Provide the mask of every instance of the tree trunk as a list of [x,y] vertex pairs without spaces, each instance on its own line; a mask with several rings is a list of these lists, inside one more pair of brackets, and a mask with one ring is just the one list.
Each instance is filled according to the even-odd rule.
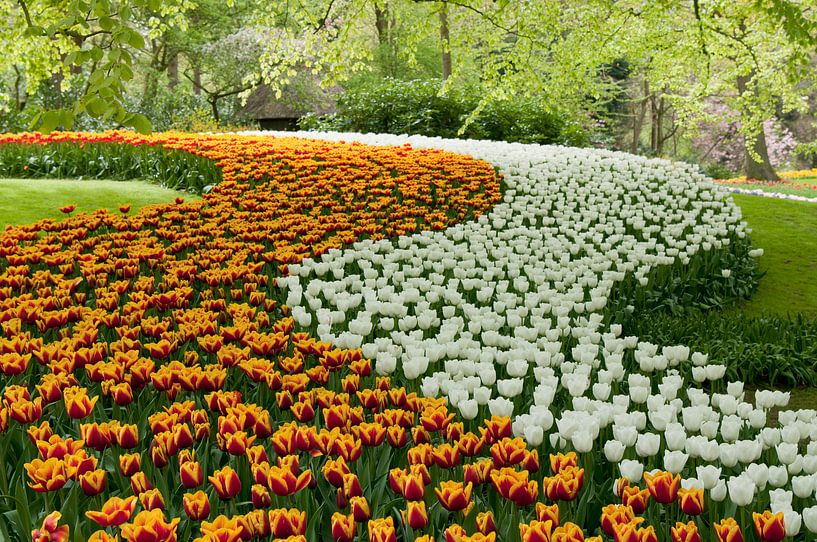
[[439,15],[440,25],[441,52],[442,68],[442,77],[443,81],[447,80],[451,75],[452,71],[452,61],[450,47],[450,36],[448,22],[448,10],[447,5],[444,4],[441,8]]
[[197,66],[193,66],[193,93],[197,96],[201,96],[201,69]]
[[385,4],[382,8],[377,5],[374,6],[376,22],[375,20],[378,37],[378,43],[381,45],[386,45],[389,41],[389,19],[388,8]]
[[179,81],[179,60],[178,53],[174,53],[171,57],[168,63],[168,87],[172,90],[178,85]]
[[[779,181],[780,179],[770,162],[766,140],[764,131],[761,127],[752,145],[752,149],[756,155],[760,158],[760,162],[756,161],[750,152],[749,146],[745,145],[744,166],[745,174],[748,179],[764,180],[771,181]],[[753,75],[753,73],[748,76],[738,76],[736,80],[739,95],[743,95],[747,90],[747,86]]]
[[210,99],[211,108],[213,117],[216,124],[220,124],[220,116],[217,103],[219,98],[215,97]]
[[638,146],[639,144],[647,109],[647,102],[649,94],[649,82],[645,79],[643,83],[643,91],[644,95],[640,102],[638,113],[633,115],[633,138],[631,146],[631,153],[634,154],[638,153]]

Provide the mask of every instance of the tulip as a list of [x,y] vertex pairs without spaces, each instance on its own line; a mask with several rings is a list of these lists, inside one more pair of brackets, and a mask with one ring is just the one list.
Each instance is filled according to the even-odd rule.
[[551,521],[554,526],[560,526],[560,512],[558,504],[546,505],[543,503],[536,503],[535,509],[537,521]]
[[359,496],[361,497],[352,497],[349,501],[351,512],[356,522],[361,522],[368,521],[371,517],[371,511],[368,503],[365,497]]
[[559,474],[564,469],[568,467],[577,467],[578,460],[577,456],[573,451],[566,454],[558,453],[549,455],[551,470],[553,474]]
[[121,476],[130,477],[141,469],[140,463],[141,457],[139,453],[133,453],[131,454],[122,454],[119,458],[119,464]]
[[673,476],[670,472],[659,472],[653,475],[649,473],[644,473],[644,479],[648,489],[653,499],[657,502],[663,504],[669,504],[676,500],[680,484],[681,477],[678,475]]
[[753,512],[752,516],[755,528],[758,538],[764,542],[780,542],[786,535],[786,529],[784,523],[784,515],[781,511],[774,515],[769,511],[765,511],[761,514]]
[[203,469],[199,463],[195,461],[188,461],[180,464],[180,479],[183,486],[188,489],[192,489],[199,486],[203,483],[204,477]]
[[496,526],[494,516],[492,511],[488,511],[486,512],[480,512],[476,517],[476,523],[478,531],[483,535],[487,535],[496,531]]
[[415,530],[424,529],[428,524],[429,520],[426,506],[424,501],[409,501],[407,504],[407,511],[401,511],[404,523],[410,528]]
[[601,527],[604,532],[611,536],[615,536],[617,526],[631,524],[635,518],[635,514],[633,508],[629,506],[611,504],[602,508],[601,519]]
[[73,419],[81,419],[90,415],[99,397],[95,395],[93,398],[89,398],[86,388],[72,387],[64,390],[64,402],[66,411],[69,417]]
[[742,542],[744,541],[740,527],[734,519],[735,518],[726,518],[718,523],[714,523],[714,529],[718,538],[718,542]]
[[24,465],[30,479],[27,485],[38,492],[45,492],[56,491],[62,488],[66,483],[68,478],[64,464],[62,460],[55,458],[50,458],[44,461],[39,459],[35,459],[31,462]]
[[145,473],[140,471],[131,476],[131,487],[134,494],[138,495],[153,488]]
[[682,522],[677,522],[674,528],[672,526],[671,533],[673,542],[701,542],[701,537],[696,524],[691,521],[685,524]]
[[32,531],[32,542],[68,542],[69,538],[69,525],[57,526],[62,514],[56,511],[46,515],[40,528]]
[[228,519],[225,515],[220,515],[212,522],[203,521],[200,527],[201,533],[209,540],[213,540],[221,542],[237,542],[241,540],[241,536],[243,529],[237,518]]
[[534,520],[527,524],[521,523],[519,525],[520,537],[523,542],[550,542],[554,525],[549,521],[542,521]]
[[185,493],[183,497],[183,507],[185,512],[189,518],[195,521],[198,521],[209,517],[210,511],[210,504],[206,493],[200,490],[195,493]]
[[754,500],[755,490],[756,488],[754,482],[746,476],[739,476],[735,477],[732,477],[727,481],[728,493],[732,502],[738,506],[747,506]]
[[585,540],[583,532],[579,526],[571,522],[567,522],[562,526],[556,527],[551,536],[551,542],[585,542]]
[[97,530],[90,535],[87,542],[119,542],[118,536],[108,534],[105,530]]
[[678,493],[681,510],[686,514],[692,516],[700,515],[704,509],[704,493],[702,488],[695,488],[687,489],[681,488]]
[[181,518],[173,518],[170,523],[166,522],[163,512],[158,510],[143,511],[136,515],[132,523],[126,523],[121,526],[121,533],[123,538],[129,542],[177,542],[176,530]]
[[382,518],[370,520],[368,523],[368,536],[370,542],[396,542],[396,533],[392,517],[388,517],[386,518]]
[[804,509],[802,513],[803,522],[804,522],[808,530],[813,533],[817,532],[817,506],[813,506]]
[[237,474],[231,467],[226,466],[221,469],[214,472],[213,475],[208,477],[209,480],[221,500],[226,501],[235,497],[241,491],[241,483]]
[[104,492],[106,485],[106,471],[101,469],[87,472],[79,476],[80,485],[86,496],[94,496]]
[[153,510],[155,509],[164,510],[165,506],[164,498],[159,490],[154,488],[139,494],[139,500],[145,510]]
[[251,498],[254,508],[258,509],[270,507],[271,502],[271,497],[266,487],[259,484],[254,484],[251,488]]
[[137,499],[134,495],[125,499],[117,497],[112,497],[105,502],[100,511],[86,511],[85,515],[90,519],[103,527],[117,526],[128,521],[133,513]]
[[450,511],[457,511],[465,509],[470,503],[471,499],[471,493],[473,487],[471,483],[465,484],[451,480],[453,481],[442,481],[439,488],[435,488],[435,492],[439,501],[443,507]]
[[332,537],[335,542],[353,542],[356,536],[356,523],[352,514],[345,515],[339,512],[334,512],[331,518],[331,529]]

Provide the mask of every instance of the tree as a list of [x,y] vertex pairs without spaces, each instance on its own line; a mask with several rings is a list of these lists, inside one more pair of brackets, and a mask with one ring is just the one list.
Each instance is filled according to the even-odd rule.
[[124,126],[130,126],[145,132],[150,130],[150,123],[144,116],[129,113],[123,105],[127,82],[133,79],[134,54],[145,48],[145,40],[158,35],[164,30],[163,23],[150,13],[161,13],[170,24],[183,23],[183,13],[193,5],[189,0],[41,0],[0,0],[0,11],[8,21],[0,40],[0,72],[22,70],[25,74],[25,92],[31,94],[47,79],[54,77],[63,91],[82,78],[83,86],[77,100],[71,104],[64,104],[56,110],[45,111],[35,117],[33,125],[46,132],[60,126],[70,129],[76,116],[84,112],[95,118],[112,120]]

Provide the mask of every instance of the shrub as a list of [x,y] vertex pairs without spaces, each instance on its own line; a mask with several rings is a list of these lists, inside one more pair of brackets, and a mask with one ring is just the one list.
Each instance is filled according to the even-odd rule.
[[437,80],[421,80],[403,81],[388,78],[374,82],[365,82],[346,91],[338,100],[338,113],[328,116],[308,115],[301,120],[301,127],[308,130],[327,130],[436,136],[448,138],[460,137],[465,138],[530,143],[582,146],[587,143],[587,136],[583,128],[577,123],[566,120],[563,115],[547,107],[542,98],[521,98],[510,100],[489,102],[469,124],[468,117],[479,105],[481,98],[478,89],[471,87],[455,88],[441,94],[441,82]]

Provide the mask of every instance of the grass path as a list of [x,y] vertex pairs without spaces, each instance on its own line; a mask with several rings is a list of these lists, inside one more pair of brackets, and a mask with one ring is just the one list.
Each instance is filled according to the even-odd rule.
[[44,218],[60,219],[64,216],[58,209],[66,205],[76,205],[76,212],[85,212],[103,208],[116,212],[120,204],[130,204],[133,212],[140,207],[150,204],[172,202],[176,196],[181,196],[188,200],[198,197],[168,189],[143,181],[77,180],[47,179],[0,179],[0,230],[11,224],[20,224],[31,223]]
[[794,315],[798,313],[810,316],[817,316],[817,204],[790,201],[746,195],[734,195],[735,202],[741,207],[745,219],[753,230],[751,236],[754,245],[764,249],[764,253],[759,262],[761,270],[766,271],[758,290],[750,300],[741,304],[739,310],[750,316],[765,314]]

